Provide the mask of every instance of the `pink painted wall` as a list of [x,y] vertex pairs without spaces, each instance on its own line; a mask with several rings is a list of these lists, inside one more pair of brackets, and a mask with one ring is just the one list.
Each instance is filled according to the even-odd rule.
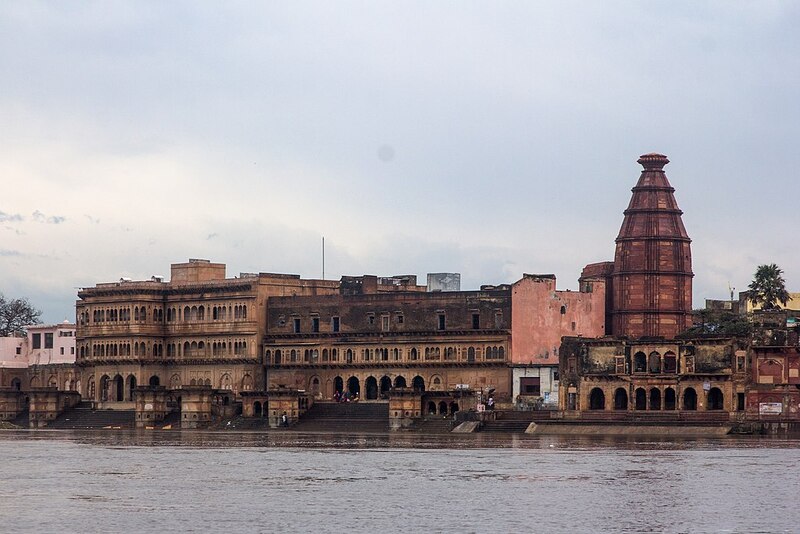
[[588,338],[603,337],[605,330],[605,283],[602,279],[583,281],[582,290],[591,285],[592,292],[574,291],[556,291],[556,278],[552,275],[526,275],[512,286],[512,335],[511,358],[512,364],[521,364],[558,365],[558,353],[562,336],[583,336]]
[[[13,368],[28,368],[27,352],[24,346],[26,339],[21,337],[4,337],[0,339],[0,367]],[[20,348],[20,354],[17,354],[17,348]]]

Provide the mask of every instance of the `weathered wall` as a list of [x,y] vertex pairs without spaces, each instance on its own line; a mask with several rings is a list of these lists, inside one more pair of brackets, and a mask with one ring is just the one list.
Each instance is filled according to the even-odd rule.
[[579,292],[565,291],[556,291],[556,278],[551,275],[526,275],[512,286],[512,319],[511,323],[512,335],[511,364],[536,364],[557,366],[559,349],[562,336],[580,336],[591,338],[603,336],[605,329],[605,284],[601,279],[585,283]]
[[[416,292],[389,294],[384,293],[372,294],[322,296],[302,298],[288,297],[273,297],[269,299],[268,328],[270,334],[294,334],[294,318],[300,319],[300,333],[312,332],[313,317],[319,319],[319,333],[332,333],[334,329],[334,316],[339,318],[339,333],[361,332],[366,333],[395,332],[434,332],[439,330],[439,315],[445,315],[445,331],[465,330],[509,329],[511,320],[511,301],[509,292],[504,290],[482,291],[422,293]],[[473,328],[473,315],[478,315],[477,328]]]

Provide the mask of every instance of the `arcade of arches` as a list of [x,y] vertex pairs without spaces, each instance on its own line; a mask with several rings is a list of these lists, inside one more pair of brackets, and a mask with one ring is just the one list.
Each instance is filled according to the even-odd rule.
[[507,368],[498,366],[475,369],[426,368],[396,369],[324,369],[304,370],[269,368],[268,373],[269,388],[284,387],[304,390],[310,393],[318,400],[331,400],[335,393],[348,393],[362,400],[387,400],[393,388],[403,388],[423,393],[440,392],[452,392],[458,384],[490,384],[499,392],[509,391],[509,378]]
[[171,390],[179,389],[184,386],[204,385],[223,390],[229,390],[236,394],[243,391],[253,391],[263,378],[261,368],[256,365],[239,365],[237,366],[183,366],[179,368],[167,369],[155,366],[151,367],[127,366],[111,366],[95,367],[95,373],[84,374],[82,378],[75,378],[75,390],[80,391],[85,399],[101,402],[134,402],[134,389],[141,385],[163,386]]
[[606,384],[602,385],[588,383],[584,384],[587,390],[586,396],[581,401],[581,410],[600,411],[715,411],[730,410],[731,394],[724,391],[730,389],[730,384],[726,382],[711,384],[701,382],[686,384],[653,385],[643,384]]

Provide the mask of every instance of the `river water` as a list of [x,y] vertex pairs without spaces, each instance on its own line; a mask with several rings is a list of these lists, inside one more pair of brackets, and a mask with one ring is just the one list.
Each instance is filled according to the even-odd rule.
[[281,532],[343,533],[414,532],[743,532],[800,532],[800,441],[758,438],[664,441],[624,438],[469,435],[421,436],[409,434],[345,435],[282,433],[240,433],[125,431],[0,431],[0,529],[4,532]]

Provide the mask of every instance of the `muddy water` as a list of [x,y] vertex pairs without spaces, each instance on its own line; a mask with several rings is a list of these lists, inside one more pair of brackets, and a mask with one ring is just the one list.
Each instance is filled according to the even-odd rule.
[[800,532],[800,441],[750,438],[680,441],[559,437],[367,435],[340,436],[284,433],[265,434],[182,432],[0,432],[0,523],[3,532],[335,532],[339,533],[422,532]]

